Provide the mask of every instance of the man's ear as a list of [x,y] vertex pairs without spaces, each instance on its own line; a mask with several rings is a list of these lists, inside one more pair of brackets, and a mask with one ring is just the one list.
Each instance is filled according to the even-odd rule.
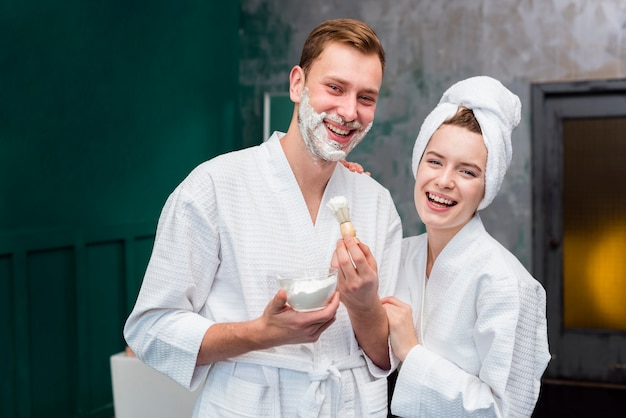
[[299,66],[294,66],[291,71],[289,76],[290,84],[290,89],[289,89],[291,101],[295,103],[299,103],[300,101],[301,94],[304,89],[305,83],[305,77],[304,70]]

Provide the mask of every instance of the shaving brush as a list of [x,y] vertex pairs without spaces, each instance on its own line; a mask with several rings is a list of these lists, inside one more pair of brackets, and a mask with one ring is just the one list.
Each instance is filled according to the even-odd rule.
[[327,206],[331,211],[339,223],[342,237],[350,236],[356,238],[356,231],[350,219],[350,210],[347,199],[343,196],[338,196],[331,198],[327,204]]

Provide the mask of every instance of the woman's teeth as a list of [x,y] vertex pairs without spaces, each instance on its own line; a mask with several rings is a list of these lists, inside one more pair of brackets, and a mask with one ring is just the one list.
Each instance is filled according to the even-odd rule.
[[442,204],[448,206],[452,206],[456,204],[456,202],[437,196],[435,196],[429,193],[428,195],[428,199],[436,203]]

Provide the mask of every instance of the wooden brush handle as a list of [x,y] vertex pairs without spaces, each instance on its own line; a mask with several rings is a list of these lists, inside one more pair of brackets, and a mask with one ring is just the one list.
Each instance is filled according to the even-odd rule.
[[352,223],[353,222],[348,221],[340,224],[340,230],[343,237],[349,236],[354,237],[356,237],[356,231]]

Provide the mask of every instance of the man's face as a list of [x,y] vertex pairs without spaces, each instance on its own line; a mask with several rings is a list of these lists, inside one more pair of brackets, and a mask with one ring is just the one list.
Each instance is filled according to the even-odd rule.
[[329,161],[337,161],[345,158],[350,151],[360,142],[372,126],[382,78],[382,67],[377,54],[365,55],[350,46],[339,43],[330,43],[311,66],[300,96],[298,111],[298,122],[302,136],[310,152],[316,157]]

